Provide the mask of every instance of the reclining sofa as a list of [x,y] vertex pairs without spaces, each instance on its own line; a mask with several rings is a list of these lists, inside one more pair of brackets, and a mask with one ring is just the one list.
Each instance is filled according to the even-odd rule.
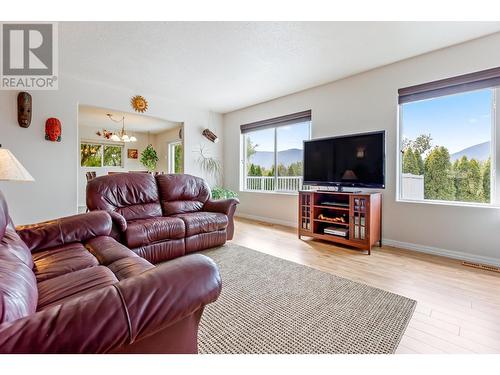
[[203,179],[185,174],[168,174],[155,176],[143,173],[121,173],[96,178],[88,182],[86,201],[89,211],[102,210],[109,212],[115,224],[113,234],[115,238],[140,256],[155,264],[201,250],[221,245],[233,238],[234,228],[233,216],[238,203],[238,199],[210,200],[211,192],[209,187]]
[[[198,253],[155,266],[112,238],[112,219],[108,213],[100,211],[60,219],[39,224],[15,228],[9,216],[6,202],[0,192],[0,353],[196,353],[198,324],[205,305],[217,299],[221,289],[221,281],[216,265],[208,258]],[[155,193],[138,191],[136,186],[129,195],[148,202],[142,206],[121,210],[128,217],[148,217],[144,213],[155,214],[159,212],[149,200]],[[227,233],[220,223],[212,227],[217,230],[214,241],[203,236],[198,240],[208,245],[222,240],[222,235]],[[185,233],[185,227],[159,223],[156,228],[169,228],[170,234],[177,238],[179,233]],[[150,256],[156,260],[159,256]]]

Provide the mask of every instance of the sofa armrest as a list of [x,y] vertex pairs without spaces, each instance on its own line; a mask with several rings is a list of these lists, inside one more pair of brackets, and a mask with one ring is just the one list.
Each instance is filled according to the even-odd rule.
[[[116,284],[97,290],[18,320],[0,325],[0,353],[105,353],[112,352],[143,339],[171,326],[217,299],[221,288],[221,282],[218,270],[213,261],[203,255],[195,254],[170,261],[134,277],[120,281]],[[170,337],[174,342],[177,337]]]
[[112,227],[112,221],[110,215],[104,211],[95,211],[90,213],[76,215],[36,224],[16,227],[16,231],[31,251],[37,251],[73,242],[83,242],[91,238],[98,236],[106,236],[110,234]]
[[130,323],[131,341],[138,341],[156,333],[192,314],[218,298],[221,290],[221,279],[216,265],[211,259],[200,254],[193,254],[163,263],[133,278],[123,280],[116,285],[122,297],[128,313]]
[[212,212],[216,212],[223,213],[229,216],[231,212],[234,213],[234,210],[237,204],[239,204],[239,200],[235,198],[228,198],[230,199],[214,200],[208,200],[205,204],[203,208],[204,211]]
[[239,200],[235,198],[228,198],[230,199],[214,200],[208,200],[205,204],[203,208],[204,211],[213,212],[217,212],[225,214],[228,216],[227,240],[231,240],[234,235],[234,215],[236,207],[239,203]]
[[22,353],[26,354],[51,353],[105,353],[115,348],[127,344],[129,337],[129,327],[126,314],[118,291],[115,286],[111,285],[66,302],[38,312],[21,319],[0,325],[0,353]]
[[127,223],[126,219],[122,215],[115,211],[107,211],[111,217],[113,222],[120,232],[125,232],[127,229]]

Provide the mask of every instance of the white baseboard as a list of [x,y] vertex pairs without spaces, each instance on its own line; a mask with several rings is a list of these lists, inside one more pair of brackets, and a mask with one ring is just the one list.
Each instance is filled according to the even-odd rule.
[[457,251],[445,249],[423,245],[410,243],[399,241],[383,238],[382,241],[384,245],[386,245],[419,252],[455,259],[477,263],[497,266],[500,265],[500,259],[478,255]]
[[282,220],[259,216],[236,212],[235,216],[252,220],[258,221],[290,227],[297,228],[297,223],[295,222],[286,221]]
[[[419,252],[445,257],[455,259],[477,263],[498,266],[500,265],[500,259],[467,253],[423,245],[393,240],[391,239],[383,238],[382,243],[386,245]],[[297,223],[293,222],[276,219],[243,213],[237,213],[236,217],[239,217],[263,222],[297,228]]]

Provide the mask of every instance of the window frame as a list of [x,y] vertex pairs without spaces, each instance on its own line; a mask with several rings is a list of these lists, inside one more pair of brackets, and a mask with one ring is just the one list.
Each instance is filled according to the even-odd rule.
[[[107,168],[124,168],[124,159],[125,145],[122,143],[115,143],[99,141],[85,140],[80,140],[79,158],[80,162],[80,168],[90,169]],[[91,166],[83,166],[81,163],[81,148],[83,144],[90,145],[97,145],[101,146],[99,154],[100,154],[100,166],[95,167]],[[112,166],[104,165],[104,148],[107,146],[116,147],[120,147],[121,151],[121,162],[119,166]]]
[[[418,204],[451,206],[464,207],[491,208],[496,208],[500,207],[500,200],[498,186],[499,182],[497,177],[496,168],[500,163],[499,159],[500,153],[496,153],[496,146],[500,144],[500,132],[496,129],[500,120],[497,108],[500,103],[500,86],[489,87],[492,91],[491,116],[490,153],[491,166],[490,173],[490,203],[440,200],[423,199],[419,200],[415,199],[404,198],[402,189],[403,179],[403,152],[402,148],[403,134],[403,106],[408,102],[398,103],[397,108],[397,144],[396,150],[397,154],[396,163],[397,173],[395,194],[396,202]],[[459,94],[459,92],[452,93],[416,100],[414,101],[427,100],[433,100],[448,96]],[[486,88],[481,88],[477,89],[473,89],[461,92],[471,92],[481,90]]]
[[[178,144],[179,145],[183,148],[183,144],[182,140],[177,140],[168,143],[168,158],[167,163],[168,161],[167,169],[169,174],[175,174],[175,148]],[[180,172],[181,174],[184,168],[183,164],[184,156],[184,149],[182,149],[182,154],[181,167],[182,171]]]
[[[255,130],[240,134],[241,140],[240,138],[241,145],[240,150],[242,151],[241,156],[240,190],[247,193],[279,194],[282,195],[297,195],[299,191],[285,190],[277,190],[278,182],[278,169],[277,165],[278,159],[278,153],[277,149],[278,143],[278,128],[285,126],[295,126],[301,124],[308,123],[308,140],[311,140],[312,130],[312,118],[311,120],[298,122],[291,124],[283,125],[279,123],[272,127],[268,126],[260,129],[256,128]],[[274,142],[273,161],[274,163],[273,190],[255,189],[246,189],[247,167],[247,147],[246,136],[260,130],[267,130],[272,129],[273,131]]]

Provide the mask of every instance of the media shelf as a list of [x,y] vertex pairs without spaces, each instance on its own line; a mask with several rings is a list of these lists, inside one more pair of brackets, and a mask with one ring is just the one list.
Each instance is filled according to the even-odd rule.
[[298,237],[306,236],[350,246],[362,250],[367,250],[369,255],[373,246],[378,243],[381,247],[381,193],[377,192],[365,193],[336,192],[328,191],[299,191],[299,226]]

